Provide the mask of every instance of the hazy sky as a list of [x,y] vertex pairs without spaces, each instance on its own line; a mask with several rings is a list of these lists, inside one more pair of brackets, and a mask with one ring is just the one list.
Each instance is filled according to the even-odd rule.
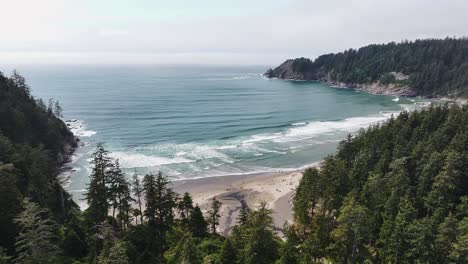
[[334,52],[353,47],[359,47],[367,44],[429,37],[468,36],[468,0],[302,0],[168,0],[0,0],[1,16],[0,63],[152,63],[243,64],[275,65],[290,57],[304,56],[313,58],[323,53]]

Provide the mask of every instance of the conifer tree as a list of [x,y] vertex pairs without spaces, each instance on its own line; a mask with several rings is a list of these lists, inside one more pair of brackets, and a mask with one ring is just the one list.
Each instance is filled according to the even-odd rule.
[[300,241],[293,226],[289,225],[285,222],[284,228],[285,232],[286,240],[281,249],[281,257],[279,261],[278,260],[278,264],[294,264],[299,263],[300,259],[300,249],[299,247]]
[[102,144],[98,144],[93,154],[93,159],[91,162],[93,165],[92,172],[90,176],[90,182],[85,195],[89,208],[88,206],[86,217],[95,225],[103,222],[107,217],[110,205],[109,204],[109,192],[108,190],[110,182],[109,181],[112,170],[113,164],[108,152],[104,148]]
[[250,210],[245,202],[246,201],[241,201],[241,208],[240,208],[238,217],[237,222],[240,225],[244,225],[246,223],[248,216],[248,215],[250,212]]
[[13,70],[12,74],[9,79],[13,82],[13,86],[14,85],[20,89],[21,89],[25,96],[30,97],[31,95],[31,90],[30,86],[26,83],[26,79],[15,70]]
[[110,183],[109,191],[108,189],[110,201],[113,207],[113,217],[115,217],[115,211],[118,210],[119,214],[118,213],[119,218],[120,226],[121,231],[124,231],[127,225],[130,221],[130,216],[131,202],[135,200],[131,196],[130,185],[127,181],[124,174],[120,168],[119,160],[116,160],[113,165],[110,173],[110,177],[109,181]]
[[440,263],[449,263],[449,255],[446,253],[452,251],[454,243],[455,243],[457,234],[457,225],[458,223],[456,218],[450,213],[445,219],[443,223],[439,225],[437,235],[435,242],[435,249],[437,258]]
[[26,199],[23,201],[24,207],[24,211],[17,216],[14,221],[21,229],[16,241],[16,251],[18,255],[15,261],[20,264],[35,264],[52,263],[54,257],[58,255],[59,248],[52,242],[56,239],[55,228],[55,223],[46,215],[48,211],[46,209],[42,209],[36,204]]
[[59,101],[55,101],[54,108],[54,114],[57,118],[61,118],[64,116],[62,115],[63,109],[60,104]]
[[94,241],[95,250],[93,253],[92,257],[94,257],[96,262],[100,263],[106,260],[108,257],[112,248],[118,240],[117,241],[116,233],[113,227],[107,222],[102,223],[95,226],[96,232],[93,237]]
[[208,224],[203,216],[202,212],[199,206],[197,204],[192,211],[189,218],[188,224],[189,230],[195,238],[196,237],[205,237],[207,233],[207,228]]
[[170,229],[173,223],[174,217],[174,210],[176,206],[175,194],[169,186],[169,181],[160,172],[158,176],[150,175],[146,175],[143,180],[144,184],[145,199],[146,205],[145,215],[148,219],[148,222],[151,230],[155,235],[156,240],[152,242],[155,246],[157,240],[158,252],[161,258],[163,253],[167,249],[166,240],[166,234]]
[[369,229],[370,225],[369,220],[369,214],[368,209],[357,203],[353,197],[348,197],[341,209],[341,213],[338,219],[338,224],[337,229],[333,230],[332,235],[336,242],[333,246],[337,251],[337,261],[345,263],[361,263],[366,255],[367,254],[367,250],[365,246],[368,241],[369,235]]
[[266,208],[266,202],[262,202],[257,210],[251,213],[248,218],[247,223],[244,227],[243,233],[245,238],[245,246],[242,250],[244,264],[268,264],[273,263],[279,258],[279,239],[274,232],[274,226],[272,216],[271,218],[272,211]]
[[[18,178],[15,173],[15,169],[14,165],[10,163],[11,164],[0,164],[0,206],[1,210],[0,217],[0,233],[2,238],[0,240],[0,246],[12,249],[14,243],[15,237],[18,231],[17,228],[13,223],[13,219],[21,212],[21,194],[17,184]],[[0,136],[0,141],[2,139]]]
[[304,172],[299,185],[296,191],[294,198],[294,219],[298,224],[307,225],[311,224],[321,192],[320,183],[320,176],[318,170],[315,168],[309,168]]
[[108,255],[108,256],[102,258],[99,263],[106,264],[129,264],[131,263],[127,254],[126,250],[125,243],[120,241],[118,241],[114,243],[114,244],[110,249]]
[[220,258],[221,263],[226,264],[236,264],[238,259],[237,258],[237,251],[232,242],[230,238],[226,238],[223,245],[221,253]]
[[450,254],[451,259],[456,263],[467,263],[468,261],[468,217],[464,217],[458,224],[457,229],[457,234],[456,241],[453,245],[453,247],[449,254]]
[[186,192],[185,192],[181,200],[179,201],[177,206],[181,217],[184,220],[188,219],[190,216],[190,214],[193,209],[193,201],[190,195],[190,193]]
[[136,218],[136,223],[137,221],[138,214],[140,217],[140,224],[143,224],[143,218],[142,205],[141,201],[143,193],[143,188],[141,185],[140,180],[138,175],[135,170],[135,172],[133,175],[132,190],[136,198],[136,201],[138,205],[138,212],[135,216]]
[[208,216],[207,221],[210,227],[212,234],[216,234],[216,228],[219,224],[219,220],[221,216],[220,214],[220,210],[222,203],[214,197],[213,196],[212,201],[210,207],[207,212],[208,214]]
[[175,248],[170,252],[167,263],[170,264],[202,264],[203,261],[200,250],[196,246],[190,233],[186,233],[182,238],[177,244]]
[[409,234],[408,229],[410,225],[411,220],[415,217],[415,213],[416,213],[411,201],[408,197],[401,198],[398,208],[398,213],[394,221],[394,227],[392,231],[391,235],[385,246],[386,258],[388,262],[400,263],[408,261],[405,258],[410,247],[409,240]]

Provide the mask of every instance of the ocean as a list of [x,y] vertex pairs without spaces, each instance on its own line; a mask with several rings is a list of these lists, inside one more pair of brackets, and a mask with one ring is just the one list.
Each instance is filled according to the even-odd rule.
[[[317,82],[291,81],[264,78],[262,74],[269,66],[157,66],[143,65],[121,66],[57,66],[14,66],[20,73],[25,76],[35,96],[47,100],[51,98],[59,100],[64,109],[64,118],[81,141],[81,145],[72,158],[65,186],[78,202],[82,197],[90,172],[90,156],[98,142],[102,142],[130,176],[135,170],[140,174],[161,172],[174,180],[188,179],[204,177],[293,170],[314,164],[335,151],[337,144],[349,133],[353,133],[374,123],[381,122],[403,110],[412,110],[419,106],[422,100],[369,94],[345,89],[333,88]],[[1,68],[7,73],[14,67],[8,66]]]

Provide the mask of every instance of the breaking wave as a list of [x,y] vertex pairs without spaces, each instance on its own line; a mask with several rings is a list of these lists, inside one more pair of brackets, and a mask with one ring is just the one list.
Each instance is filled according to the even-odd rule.
[[67,126],[74,135],[78,137],[90,137],[96,134],[98,132],[90,130],[86,130],[86,126],[83,121],[75,119],[71,119],[73,120],[66,120],[65,122]]

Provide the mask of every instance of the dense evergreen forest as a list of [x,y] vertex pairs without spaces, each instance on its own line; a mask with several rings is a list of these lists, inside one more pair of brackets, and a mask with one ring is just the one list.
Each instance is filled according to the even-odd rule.
[[291,252],[293,258],[297,257],[307,263],[313,263],[322,260],[332,260],[336,263],[468,263],[468,106],[459,107],[455,105],[451,107],[446,106],[432,107],[409,114],[405,112],[381,125],[375,125],[344,141],[340,145],[336,154],[325,159],[320,169],[308,169],[304,174],[296,193],[294,206],[295,232],[287,242],[289,248],[298,250]]
[[116,264],[139,263],[197,264],[208,263],[220,264],[369,263],[468,263],[468,106],[432,106],[412,113],[404,112],[384,123],[374,125],[341,142],[335,155],[327,157],[319,168],[306,169],[294,197],[294,223],[284,226],[280,235],[273,224],[272,211],[262,202],[255,208],[242,207],[237,223],[228,237],[217,234],[221,204],[216,198],[212,199],[205,213],[194,203],[189,193],[177,194],[172,190],[170,181],[162,174],[126,175],[101,143],[97,146],[92,156],[92,170],[85,198],[89,206],[84,212],[80,210],[58,183],[55,172],[69,146],[76,142],[61,120],[61,105],[51,102],[48,106],[30,96],[30,90],[20,75],[14,74],[8,78],[1,75],[0,96],[1,135],[0,140],[0,263],[97,263]]
[[405,41],[398,43],[393,42],[386,44],[366,46],[356,50],[351,49],[335,54],[328,54],[320,56],[313,61],[306,58],[300,58],[292,60],[288,60],[278,67],[267,71],[266,76],[287,79],[316,80],[331,83],[343,83],[347,86],[352,88],[357,84],[371,85],[376,83],[383,86],[393,85],[397,87],[409,87],[403,94],[407,95],[433,97],[437,96],[468,97],[468,38],[447,38],[445,39],[431,39],[411,41]]
[[71,200],[68,194],[64,192],[55,176],[57,169],[66,159],[67,154],[74,148],[76,143],[72,133],[67,128],[64,122],[59,119],[61,115],[61,107],[59,103],[50,100],[47,105],[41,100],[37,100],[31,95],[30,88],[26,83],[24,78],[15,72],[9,77],[5,77],[0,71],[0,220],[0,245],[10,253],[13,253],[15,237],[19,231],[18,225],[14,224],[14,219],[22,210],[21,201],[26,197],[43,207],[49,208],[51,213],[58,221],[63,222],[69,209],[76,206]]

